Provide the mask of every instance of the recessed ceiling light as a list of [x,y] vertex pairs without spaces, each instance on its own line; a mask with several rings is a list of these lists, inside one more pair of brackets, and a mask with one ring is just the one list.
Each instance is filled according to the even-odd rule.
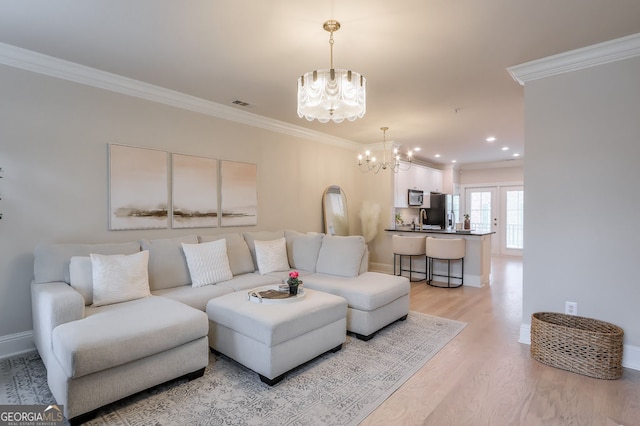
[[458,161],[456,160],[452,160],[451,163],[455,163]]
[[503,150],[501,151],[505,151],[509,150],[509,147],[505,146],[501,148]]
[[422,150],[421,149],[420,147],[419,147],[417,147],[412,150],[417,152]]
[[496,137],[492,136],[488,137],[486,139],[487,142],[494,142],[496,139]]
[[439,154],[435,154],[435,158],[439,158],[442,156]]
[[513,157],[518,157],[521,155],[519,153],[515,153],[514,152]]

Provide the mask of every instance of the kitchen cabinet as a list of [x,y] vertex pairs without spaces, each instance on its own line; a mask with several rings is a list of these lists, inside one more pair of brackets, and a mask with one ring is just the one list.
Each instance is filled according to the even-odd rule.
[[406,171],[399,171],[394,174],[394,206],[400,208],[408,208],[408,189],[417,189],[413,187],[414,174],[413,167]]
[[423,203],[422,207],[426,208],[430,208],[430,203],[429,192],[441,192],[442,188],[443,176],[442,171],[435,169],[415,164],[412,164],[409,170],[399,172],[394,174],[394,206],[398,208],[408,208],[408,189],[422,190],[424,193]]
[[426,168],[427,174],[427,178],[426,180],[427,184],[425,192],[442,192],[443,188],[443,174],[441,170]]

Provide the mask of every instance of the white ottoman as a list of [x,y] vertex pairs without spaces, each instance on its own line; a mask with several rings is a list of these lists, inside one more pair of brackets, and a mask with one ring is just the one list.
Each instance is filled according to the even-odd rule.
[[248,300],[247,291],[241,291],[215,298],[207,303],[206,311],[209,318],[209,345],[213,351],[222,353],[256,372],[264,383],[272,385],[281,380],[286,372],[328,351],[337,352],[346,340],[346,325],[347,303],[344,298],[326,293],[305,289],[304,297],[297,300],[274,304],[256,303]]

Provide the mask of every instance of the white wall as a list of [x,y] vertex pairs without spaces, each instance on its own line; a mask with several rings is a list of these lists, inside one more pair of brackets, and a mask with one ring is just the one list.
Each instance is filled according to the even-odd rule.
[[[353,234],[360,230],[356,211],[360,204],[359,177],[355,163],[355,153],[348,149],[289,136],[111,92],[0,65],[0,165],[4,170],[4,179],[0,179],[0,210],[5,216],[0,222],[0,344],[4,337],[30,331],[32,326],[29,286],[33,276],[33,249],[38,242],[88,242],[131,241],[143,238],[159,238],[179,235],[289,228],[301,231],[322,231],[321,196],[327,185],[336,184],[344,188],[353,212],[350,218]],[[221,159],[258,163],[258,227],[177,230],[108,231],[107,146],[110,142]]]
[[523,306],[523,324],[530,324],[530,314],[539,311],[564,312],[564,301],[577,301],[579,315],[611,322],[624,328],[626,345],[640,348],[640,317],[638,306],[640,299],[640,271],[638,264],[640,241],[640,227],[636,226],[634,217],[640,210],[640,83],[640,58],[634,58],[527,82],[525,86],[525,114],[526,150],[525,173],[525,236]]
[[524,169],[522,165],[507,167],[497,167],[469,168],[463,168],[460,172],[460,185],[486,184],[490,184],[510,182],[522,182],[524,177]]

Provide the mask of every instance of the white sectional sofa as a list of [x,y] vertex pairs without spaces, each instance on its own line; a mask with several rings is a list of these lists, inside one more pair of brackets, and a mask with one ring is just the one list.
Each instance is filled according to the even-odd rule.
[[[409,309],[409,281],[403,277],[367,272],[367,250],[362,236],[340,237],[286,230],[206,235],[105,244],[42,244],[35,248],[34,279],[31,285],[34,338],[35,344],[47,369],[49,387],[71,423],[80,423],[94,416],[98,408],[145,389],[179,377],[196,378],[203,374],[208,363],[209,320],[205,311],[208,302],[223,295],[284,282],[291,269],[298,270],[306,288],[334,294],[347,300],[346,330],[367,341],[382,327],[407,316]],[[148,288],[138,288],[131,294],[124,284],[114,292],[108,281],[128,282],[129,278],[120,279],[119,275],[131,259],[146,266]],[[202,286],[202,268],[209,268],[209,261],[192,253],[208,253],[209,247],[220,254],[220,246],[224,255],[212,275],[214,284]]]

